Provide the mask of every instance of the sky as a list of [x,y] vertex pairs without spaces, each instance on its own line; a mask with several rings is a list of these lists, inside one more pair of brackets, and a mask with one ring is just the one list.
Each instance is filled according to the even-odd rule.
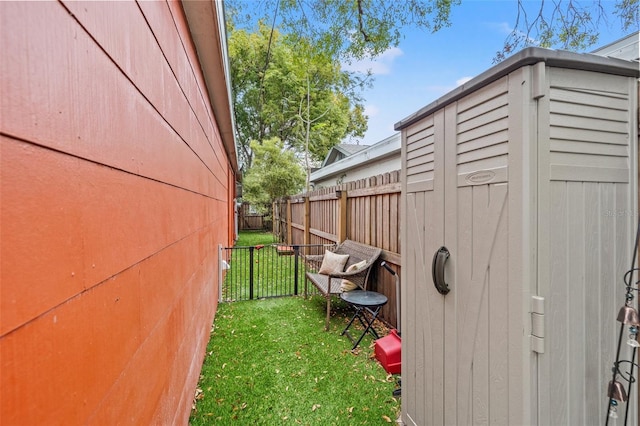
[[[399,46],[388,50],[374,61],[357,62],[350,65],[343,64],[343,68],[353,72],[371,69],[374,75],[373,87],[363,92],[365,112],[369,117],[368,130],[364,137],[349,142],[371,145],[395,134],[394,124],[434,101],[468,80],[492,67],[496,52],[500,51],[507,36],[511,31],[516,15],[516,2],[512,0],[463,0],[462,4],[452,9],[452,26],[433,33],[422,30],[408,30]],[[586,51],[590,51],[611,43],[633,32],[633,28],[623,32],[617,17],[611,17],[608,24],[599,25],[600,35],[598,43]],[[613,0],[604,0],[605,7],[613,7]]]

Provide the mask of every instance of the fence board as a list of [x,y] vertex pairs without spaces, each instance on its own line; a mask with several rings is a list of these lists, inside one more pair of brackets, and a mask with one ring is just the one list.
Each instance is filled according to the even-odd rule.
[[[340,242],[339,218],[342,216],[346,222],[346,238],[381,248],[383,252],[381,259],[385,261],[397,272],[401,271],[400,252],[400,216],[401,194],[400,170],[362,180],[300,194],[277,200],[273,207],[273,231],[280,241],[289,244],[330,244]],[[382,318],[392,325],[396,324],[396,306],[395,281],[391,275],[375,267],[371,279],[372,288],[384,294],[389,298],[389,302],[382,311]],[[335,191],[346,193],[346,203],[340,201]],[[304,199],[309,200],[308,212],[305,212]],[[305,226],[305,214],[309,215]],[[307,234],[309,241],[304,241]],[[291,206],[289,214],[287,205]]]
[[249,203],[243,203],[240,207],[238,213],[238,225],[240,230],[255,230],[268,229],[268,226],[265,220],[266,215],[259,214],[255,213],[251,213]]

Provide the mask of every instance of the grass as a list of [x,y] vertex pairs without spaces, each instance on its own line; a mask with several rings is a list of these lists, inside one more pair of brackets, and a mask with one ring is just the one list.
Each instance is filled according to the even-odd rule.
[[385,424],[398,418],[399,400],[391,395],[397,384],[394,376],[389,376],[373,356],[372,339],[366,337],[356,351],[351,351],[351,342],[340,334],[350,313],[340,300],[332,304],[331,331],[324,332],[325,300],[317,295],[309,299],[291,297],[220,304],[207,350],[190,421],[190,425],[238,425],[242,424],[271,425],[277,424],[324,425]]
[[240,231],[238,235],[238,239],[235,246],[253,246],[261,244],[270,244],[276,242],[275,238],[272,233],[267,233],[263,231]]

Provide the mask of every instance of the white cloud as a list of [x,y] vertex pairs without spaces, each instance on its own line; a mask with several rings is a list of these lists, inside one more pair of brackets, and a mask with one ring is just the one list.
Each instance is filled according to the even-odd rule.
[[456,80],[455,84],[449,85],[430,85],[425,87],[425,90],[433,96],[438,97],[442,96],[446,94],[471,80],[473,77],[465,76]]
[[511,33],[513,31],[513,27],[511,27],[509,23],[505,22],[493,22],[487,24],[489,27],[493,29],[499,33],[507,35]]
[[466,76],[461,78],[457,80],[456,81],[456,87],[459,86],[460,86],[471,80],[473,77]]
[[515,30],[517,36],[526,39],[527,43],[533,45],[537,45],[538,41],[530,37],[522,31],[516,29],[509,24],[505,22],[490,22],[486,24],[488,28],[498,33],[498,34],[502,34],[508,36],[512,34]]
[[449,92],[455,88],[454,86],[432,85],[430,85],[425,88],[427,92],[432,94],[436,96],[440,96],[445,94]]
[[393,47],[388,49],[376,58],[370,59],[364,59],[359,61],[355,61],[351,63],[343,63],[342,66],[343,70],[353,72],[366,73],[370,70],[373,75],[383,75],[391,73],[391,69],[396,58],[403,55],[405,53],[399,48]]
[[369,104],[365,106],[364,113],[366,115],[369,117],[374,117],[379,114],[380,110],[377,106],[370,104]]

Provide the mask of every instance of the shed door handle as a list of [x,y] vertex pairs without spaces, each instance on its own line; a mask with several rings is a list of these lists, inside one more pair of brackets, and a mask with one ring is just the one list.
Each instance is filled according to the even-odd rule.
[[450,256],[450,253],[447,248],[444,246],[437,250],[433,258],[432,267],[432,274],[434,285],[438,292],[444,295],[446,295],[450,290],[445,280],[444,274],[445,266],[446,262]]

